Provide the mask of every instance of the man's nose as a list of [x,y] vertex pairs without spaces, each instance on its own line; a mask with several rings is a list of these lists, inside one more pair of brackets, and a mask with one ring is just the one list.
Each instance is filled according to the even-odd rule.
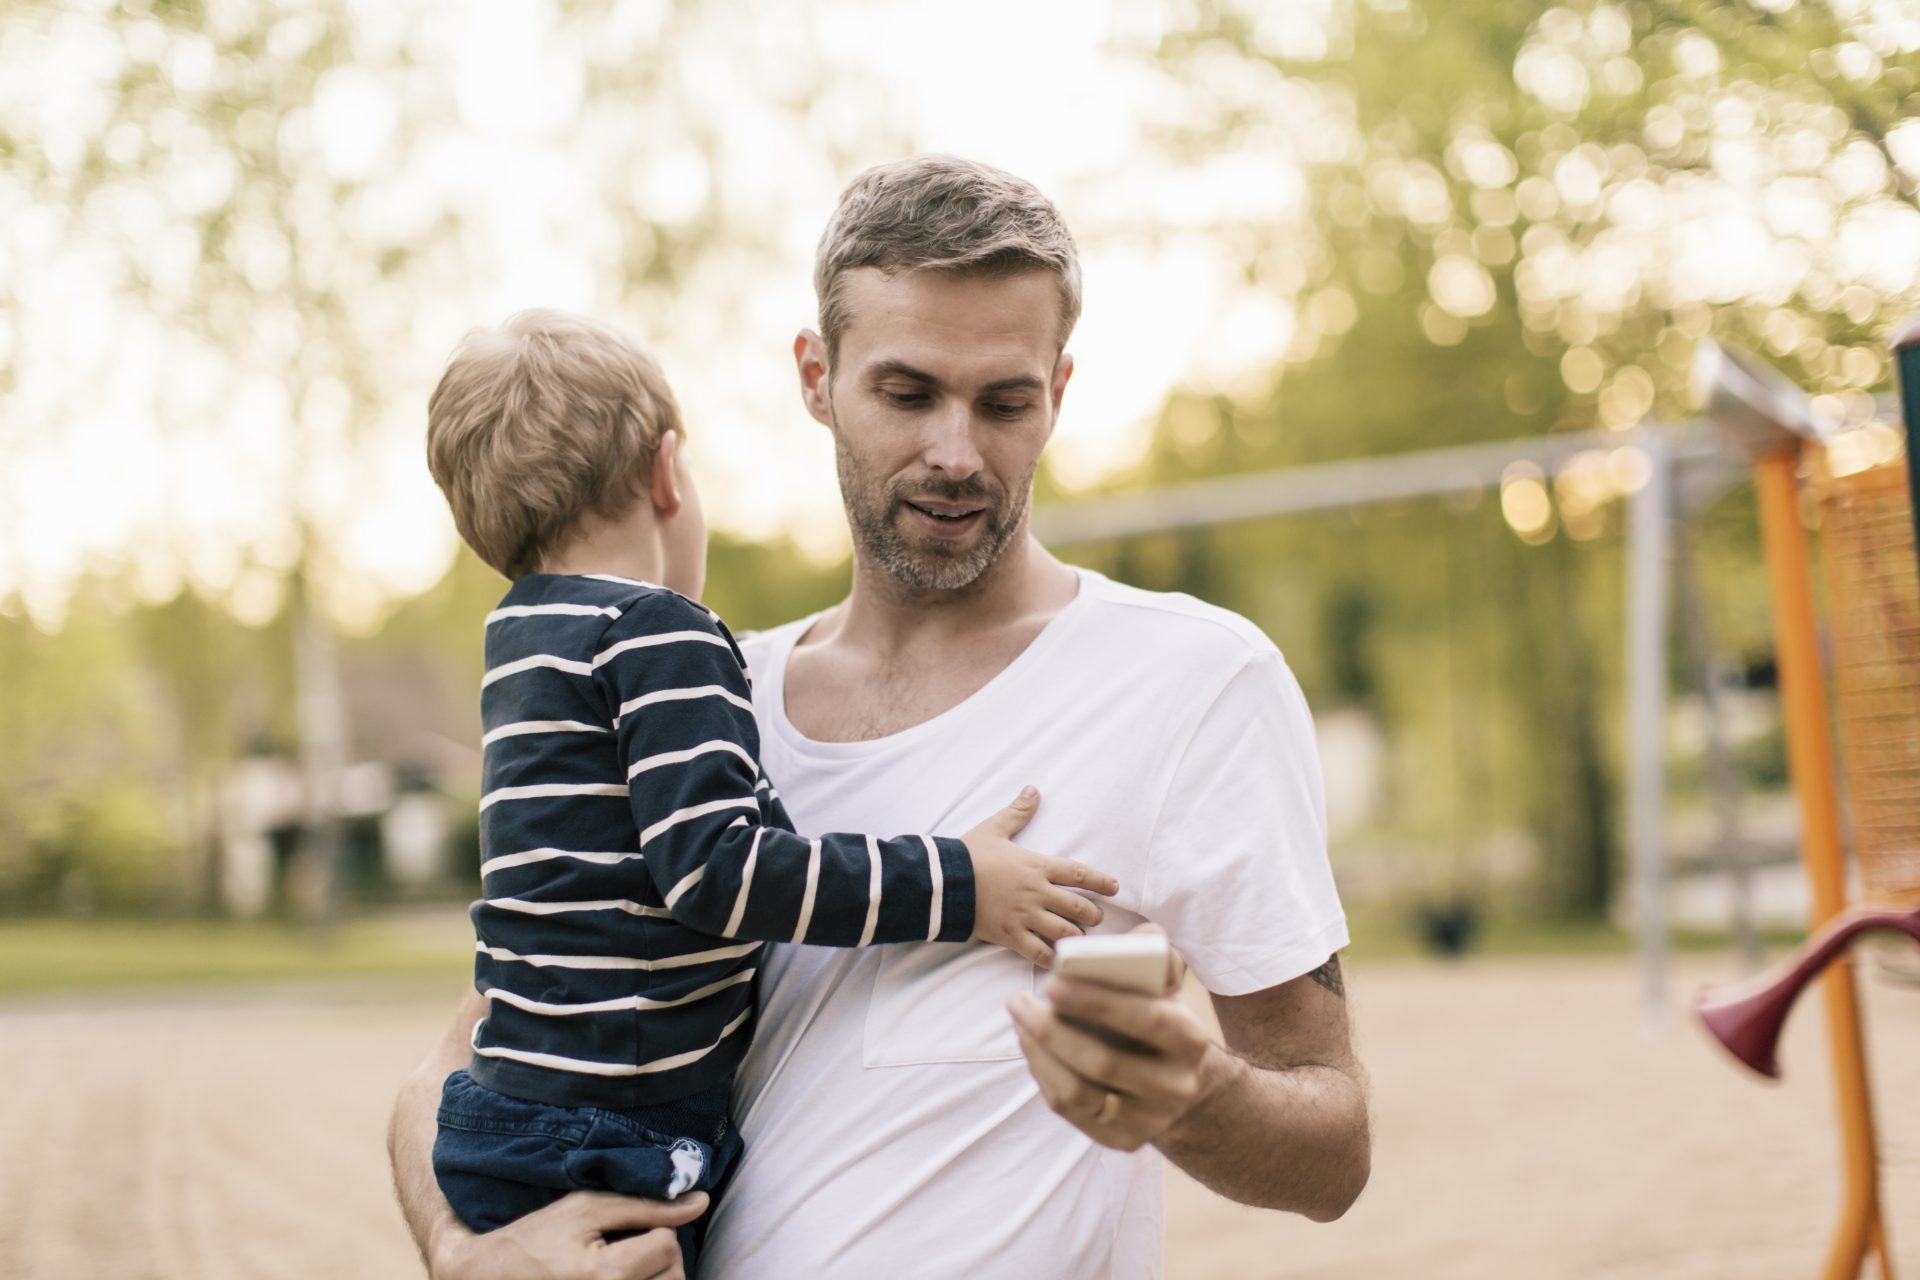
[[975,438],[976,425],[970,407],[956,406],[935,416],[930,426],[923,459],[928,467],[954,479],[969,479],[983,469],[984,461]]

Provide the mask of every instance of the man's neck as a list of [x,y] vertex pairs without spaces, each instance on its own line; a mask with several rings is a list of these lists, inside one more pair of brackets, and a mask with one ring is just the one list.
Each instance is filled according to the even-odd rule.
[[852,589],[833,630],[838,641],[884,654],[928,644],[964,643],[970,637],[993,633],[1038,613],[1052,614],[1064,606],[1078,590],[1073,572],[1024,531],[980,577],[966,587],[944,590],[914,588],[898,581],[882,567],[857,554]]

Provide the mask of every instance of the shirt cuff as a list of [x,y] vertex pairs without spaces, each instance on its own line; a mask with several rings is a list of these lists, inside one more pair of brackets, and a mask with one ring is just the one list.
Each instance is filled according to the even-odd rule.
[[942,920],[936,941],[951,942],[965,942],[972,936],[975,923],[975,881],[971,857],[964,842],[956,838],[934,837],[943,878],[942,899]]

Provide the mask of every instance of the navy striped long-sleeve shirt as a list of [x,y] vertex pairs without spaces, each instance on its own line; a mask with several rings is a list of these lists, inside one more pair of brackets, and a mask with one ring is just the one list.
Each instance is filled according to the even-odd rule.
[[748,1045],[757,960],[767,940],[847,946],[903,941],[965,940],[974,926],[972,861],[959,840],[927,836],[797,835],[758,760],[758,737],[744,662],[727,629],[711,611],[664,588],[609,576],[531,575],[517,580],[487,620],[483,687],[482,900],[474,905],[477,986],[488,998],[488,1015],[474,1028],[472,1076],[495,1091],[565,1106],[639,1107],[682,1097],[728,1078]]

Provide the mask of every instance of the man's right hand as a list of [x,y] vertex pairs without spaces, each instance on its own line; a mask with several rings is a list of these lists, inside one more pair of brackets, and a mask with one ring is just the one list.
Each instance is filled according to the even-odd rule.
[[[493,1232],[475,1235],[454,1224],[435,1245],[430,1268],[431,1280],[686,1280],[674,1227],[695,1220],[707,1208],[708,1196],[694,1192],[669,1203],[582,1190]],[[610,1243],[605,1233],[636,1231],[644,1233]]]
[[975,887],[975,925],[972,937],[1009,948],[1042,968],[1051,968],[1054,942],[1099,924],[1104,914],[1098,905],[1068,890],[1072,887],[1111,897],[1120,887],[1114,878],[1073,860],[1042,855],[1011,842],[1030,820],[1039,805],[1039,792],[1029,785],[1011,804],[963,836],[973,864]]

